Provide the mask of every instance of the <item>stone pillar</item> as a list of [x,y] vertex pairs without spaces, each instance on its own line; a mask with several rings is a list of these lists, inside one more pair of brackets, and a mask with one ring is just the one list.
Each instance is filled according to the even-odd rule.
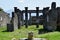
[[27,14],[28,7],[25,7],[25,26],[27,29],[28,25],[28,12]]
[[20,20],[21,22],[21,10],[17,9],[17,13],[16,13],[18,18],[17,22],[18,20],[18,29],[20,29],[21,25]]
[[37,25],[36,23],[36,28],[40,27],[39,26],[39,7],[36,7],[36,21]]
[[14,13],[13,24],[14,22],[14,30],[18,29],[18,18],[16,13]]
[[14,7],[14,12],[17,13],[17,7]]
[[58,16],[56,8],[56,3],[54,1],[51,6],[51,10],[49,12],[49,22],[47,26],[47,30],[50,31],[55,31],[57,28],[57,16]]
[[45,12],[45,8],[43,8],[43,20],[44,18],[43,23],[43,27],[46,31],[46,25],[47,27],[46,23],[47,24],[45,20],[46,17]]
[[51,6],[51,9],[49,13],[50,13],[49,17],[50,17],[49,21],[50,19],[50,25],[49,23],[50,27],[49,25],[51,31],[52,29],[52,31],[56,30],[57,26],[57,18],[58,14],[57,16],[56,4],[54,1]]
[[22,27],[24,24],[23,13],[21,10],[21,23]]
[[21,26],[20,23],[21,19],[20,21],[20,16],[18,14],[18,28],[19,30]]
[[57,20],[57,29],[59,32],[60,28],[60,7],[57,7],[57,11],[58,15]]
[[18,20],[17,11],[18,13],[17,7],[14,7],[14,18],[13,18],[14,30],[18,29]]
[[49,19],[48,15],[49,7],[45,7],[47,8],[43,8],[43,20],[44,18],[43,23],[43,27],[46,31],[47,27],[47,26]]
[[52,2],[51,7],[51,9],[56,9],[56,2]]
[[29,25],[31,25],[31,13],[29,13]]

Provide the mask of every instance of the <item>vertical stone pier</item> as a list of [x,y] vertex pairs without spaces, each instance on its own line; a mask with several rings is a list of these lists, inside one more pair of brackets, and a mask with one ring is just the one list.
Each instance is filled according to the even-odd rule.
[[21,26],[25,25],[24,24],[23,13],[21,10]]
[[43,14],[44,18],[43,16],[44,20],[43,26],[45,30],[49,31],[53,31],[57,29],[57,19],[58,15],[56,7],[56,3],[54,1],[51,6],[51,7],[50,11],[48,7],[47,7],[43,9]]
[[57,20],[57,30],[60,31],[60,7],[57,7],[57,11],[58,15]]
[[21,22],[21,10],[17,9],[17,14],[16,12],[18,19],[18,29],[20,29],[21,25],[20,20]]
[[39,7],[36,7],[36,28],[40,27],[39,26]]
[[56,7],[56,3],[54,1],[51,6],[51,10],[49,12],[49,23],[47,29],[48,27],[48,30],[52,31],[56,30],[57,26],[57,16],[58,16]]
[[29,25],[31,25],[31,13],[29,13]]
[[49,11],[49,7],[45,7],[47,8],[43,8],[43,20],[44,18],[43,23],[43,27],[46,31],[47,27],[49,21],[49,17],[48,13]]
[[17,11],[18,13],[17,7],[14,7],[14,16],[13,20],[14,30],[18,29],[18,20]]
[[25,27],[28,28],[28,12],[27,14],[28,7],[25,7]]

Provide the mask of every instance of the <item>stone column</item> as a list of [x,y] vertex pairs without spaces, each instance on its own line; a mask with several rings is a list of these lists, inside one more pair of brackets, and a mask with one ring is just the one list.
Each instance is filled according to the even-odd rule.
[[57,18],[58,14],[57,16],[56,4],[54,1],[51,6],[51,10],[49,12],[49,23],[48,27],[47,27],[49,31],[55,31],[57,27]]
[[31,13],[29,13],[29,25],[31,25]]
[[28,7],[25,7],[25,26],[27,29],[28,25],[28,12],[27,14]]
[[45,21],[45,15],[46,17],[45,12],[45,8],[43,8],[43,20],[44,18],[43,23],[43,27],[46,31],[46,27],[45,29],[47,23]]
[[[46,31],[55,31],[57,28],[57,18],[58,14],[57,16],[56,4],[57,3],[53,2],[51,7],[51,11],[50,9],[48,13],[49,19],[49,21],[47,21],[47,26],[44,27],[48,30]],[[46,23],[45,22],[45,24],[46,24]]]
[[21,25],[20,20],[21,22],[21,10],[17,9],[17,14],[16,12],[18,19],[18,29],[20,29]]
[[47,25],[49,20],[48,13],[49,7],[45,7],[47,8],[43,8],[43,20],[44,18],[43,23],[43,27],[46,31],[47,28]]
[[14,12],[17,13],[17,7],[14,7]]
[[14,19],[14,12],[12,12],[12,18],[10,24],[12,32],[13,30],[14,32],[14,21],[13,23]]
[[17,11],[18,13],[17,7],[14,7],[14,16],[13,20],[14,26],[14,30],[18,29],[18,20]]
[[18,14],[18,28],[19,30],[21,26],[20,23],[21,19],[20,21],[20,16]]
[[13,17],[14,26],[14,30],[18,29],[18,17],[16,13],[14,13],[14,19]]
[[36,7],[36,21],[37,25],[36,23],[36,28],[40,27],[39,26],[39,7]]
[[24,24],[23,13],[21,10],[21,21],[22,25],[21,23],[22,27]]
[[60,7],[57,7],[57,15],[58,13],[57,22],[57,30],[60,31]]

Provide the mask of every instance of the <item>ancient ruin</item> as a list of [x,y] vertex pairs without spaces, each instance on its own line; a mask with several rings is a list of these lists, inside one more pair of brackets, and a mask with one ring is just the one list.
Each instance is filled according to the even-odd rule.
[[10,19],[9,14],[5,12],[0,10],[0,27],[7,26],[8,23],[10,23]]
[[[27,29],[29,25],[32,25],[32,23],[35,23],[37,29],[38,27],[39,29],[40,21],[43,25],[44,30],[51,31],[55,31],[56,29],[60,29],[60,18],[59,14],[60,16],[59,12],[60,14],[59,10],[60,12],[60,7],[56,7],[56,2],[52,2],[51,7],[51,9],[48,8],[50,7],[46,7],[42,9],[44,10],[39,10],[39,7],[36,7],[36,10],[28,10],[28,7],[25,7],[25,10],[20,10],[19,8],[15,7],[14,8],[14,12],[12,12],[12,16],[11,21],[6,13],[5,17],[6,16],[7,16],[4,20],[3,22],[5,23],[1,23],[1,21],[0,22],[0,26],[3,25],[7,25],[7,30],[10,31],[10,30],[13,31],[17,29],[20,29],[21,27],[21,26],[25,25],[25,26]],[[32,13],[36,13],[35,19],[33,19],[33,16],[31,16]],[[23,19],[23,15],[25,12],[25,20]],[[39,16],[39,13],[42,13],[44,15]],[[4,15],[2,12],[0,14],[1,16]],[[30,17],[28,21],[28,14],[29,12],[29,17]],[[2,17],[0,17],[0,21],[1,19],[2,21]],[[5,21],[6,18],[7,21]],[[34,22],[34,20],[35,20],[35,21]]]

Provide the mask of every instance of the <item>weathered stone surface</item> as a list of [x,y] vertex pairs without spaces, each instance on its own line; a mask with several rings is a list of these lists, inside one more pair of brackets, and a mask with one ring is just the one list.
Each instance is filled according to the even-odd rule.
[[7,31],[10,32],[14,31],[14,28],[12,24],[7,24]]
[[31,13],[29,13],[29,25],[33,24],[32,23],[31,17]]
[[28,7],[25,7],[25,26],[27,29],[28,25],[28,12],[27,14]]
[[36,28],[40,27],[39,26],[39,7],[36,7]]
[[17,19],[18,23],[18,28],[19,30],[21,26],[20,22],[21,20],[21,16],[19,12],[15,13],[17,14],[18,21]]
[[8,23],[10,23],[10,19],[9,14],[3,11],[0,11],[0,26],[7,26]]
[[48,14],[47,16],[49,8],[50,7],[47,7],[43,9],[43,20],[44,18],[43,22],[43,26],[46,31],[47,23],[48,19],[47,18]]
[[54,3],[52,3],[52,8],[49,12],[48,14],[49,18],[49,21],[47,25],[47,30],[53,31],[56,30],[57,26],[57,18],[58,16],[56,6],[55,8],[56,4]]
[[13,23],[14,26],[14,30],[18,29],[18,18],[15,12],[14,14]]
[[43,26],[44,24],[44,29],[49,30],[47,31],[52,31],[56,30],[57,26],[57,19],[58,15],[56,7],[56,3],[54,1],[51,6],[51,9],[49,10],[45,9],[47,8],[43,9],[43,15],[45,20],[44,21]]
[[[56,12],[59,11],[59,9],[57,10],[57,8],[56,8],[56,3],[54,2],[52,3],[52,5],[51,5],[51,9],[49,10],[49,7],[47,7],[42,10],[39,10],[39,7],[36,7],[36,10],[28,10],[28,7],[25,7],[25,10],[23,10],[21,11],[21,10],[17,9],[17,7],[14,8],[13,26],[14,25],[14,29],[18,27],[19,28],[19,26],[23,25],[23,13],[25,13],[25,26],[26,26],[26,29],[28,27],[28,22],[29,20],[28,20],[28,13],[36,13],[36,20],[35,21],[36,21],[36,28],[38,28],[39,27],[39,18],[38,17],[39,17],[39,13],[43,13],[43,19],[45,20],[43,21],[43,27],[44,27],[44,29],[51,31],[56,30],[57,27],[57,24],[59,24],[59,20],[60,20],[59,14],[60,15],[59,12]],[[30,14],[30,17],[31,17],[31,14]],[[30,19],[31,19],[31,18]],[[30,20],[31,21],[31,20]],[[31,23],[31,22],[30,22]]]
[[57,7],[57,11],[58,15],[57,20],[57,30],[60,30],[60,7]]

